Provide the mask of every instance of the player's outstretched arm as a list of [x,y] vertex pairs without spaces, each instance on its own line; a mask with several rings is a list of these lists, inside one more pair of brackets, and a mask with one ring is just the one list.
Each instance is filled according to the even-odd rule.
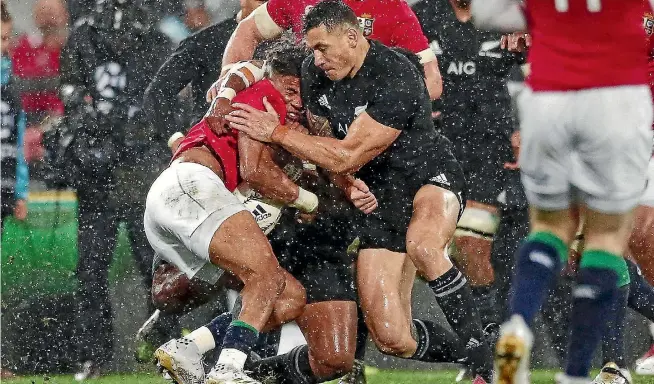
[[253,11],[248,17],[241,21],[233,33],[228,42],[223,56],[222,67],[242,61],[251,60],[257,47],[261,42],[279,37],[283,33],[283,29],[275,23],[268,12],[267,4],[264,4]]
[[481,29],[494,30],[505,32],[512,32],[526,30],[527,26],[526,19],[521,5],[519,0],[473,0],[471,4],[471,10],[474,22],[477,27]]
[[314,212],[318,205],[318,198],[312,193],[303,189],[294,183],[273,159],[273,151],[271,147],[258,141],[254,140],[246,135],[240,134],[238,141],[241,177],[247,182],[250,187],[267,199],[273,200],[299,209],[308,213]]
[[342,141],[334,138],[313,136],[292,130],[286,126],[280,125],[278,117],[272,106],[264,99],[267,111],[261,111],[248,105],[237,103],[233,105],[236,110],[225,117],[231,127],[247,134],[258,141],[273,142],[280,145],[294,155],[317,165],[329,171],[340,174],[352,174],[387,149],[397,138],[402,131],[378,123],[371,116],[364,112],[356,118],[349,128],[346,136]]

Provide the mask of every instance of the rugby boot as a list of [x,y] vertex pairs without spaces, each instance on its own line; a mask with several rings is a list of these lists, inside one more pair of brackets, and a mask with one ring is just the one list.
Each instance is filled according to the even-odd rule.
[[339,380],[338,384],[366,384],[367,382],[365,374],[365,365],[363,361],[359,360],[355,360],[351,371]]
[[158,348],[154,354],[157,361],[157,366],[162,373],[166,374],[179,384],[204,384],[206,377],[202,357],[197,346],[190,340],[185,338],[171,340]]
[[496,344],[494,366],[493,383],[498,384],[529,384],[529,365],[531,350],[533,343],[533,334],[521,316],[517,315],[513,315],[510,319],[501,326],[499,339]]
[[216,364],[212,369],[207,376],[206,384],[262,384],[262,383],[248,376],[245,371],[226,364]]
[[627,369],[620,369],[618,365],[612,362],[608,362],[610,363],[605,364],[599,373],[592,382],[594,384],[631,384],[633,383],[631,375]]
[[635,373],[639,375],[654,375],[654,343],[647,352],[641,357],[636,361],[635,369]]

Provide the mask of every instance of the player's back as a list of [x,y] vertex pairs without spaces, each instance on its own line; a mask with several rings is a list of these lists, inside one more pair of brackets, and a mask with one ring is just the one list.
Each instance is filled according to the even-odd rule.
[[557,91],[629,85],[647,84],[647,45],[644,31],[640,21],[643,15],[642,0],[526,0],[526,8],[530,32],[533,38],[529,56],[531,67],[531,73],[527,81],[534,91]]

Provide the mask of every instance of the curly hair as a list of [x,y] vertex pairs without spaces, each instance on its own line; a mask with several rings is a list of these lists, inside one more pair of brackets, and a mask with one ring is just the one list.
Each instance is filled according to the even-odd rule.
[[303,62],[307,56],[308,52],[305,47],[296,43],[293,37],[285,36],[273,44],[266,52],[267,65],[270,71],[280,75],[300,77]]

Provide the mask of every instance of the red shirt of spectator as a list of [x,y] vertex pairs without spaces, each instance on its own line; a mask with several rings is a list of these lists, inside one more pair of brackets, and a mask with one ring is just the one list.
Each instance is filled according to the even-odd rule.
[[[18,78],[32,80],[55,77],[59,75],[59,67],[60,47],[54,47],[44,44],[43,39],[38,36],[26,36],[21,37],[12,54],[12,64],[14,73]],[[21,95],[23,106],[26,113],[49,112],[53,112],[57,114],[63,114],[63,105],[57,94],[57,90],[53,90],[30,92],[26,92]]]

